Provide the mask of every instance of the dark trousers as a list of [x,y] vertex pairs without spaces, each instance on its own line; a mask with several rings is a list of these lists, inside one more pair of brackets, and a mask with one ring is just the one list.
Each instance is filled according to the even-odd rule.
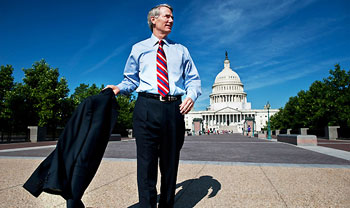
[[179,111],[180,100],[172,102],[162,102],[156,99],[143,97],[139,95],[135,107],[133,117],[133,127],[136,140],[137,150],[137,177],[140,207],[145,208],[155,208],[157,203],[157,193],[156,189],[158,166],[158,161],[161,175],[161,183],[159,205],[158,207],[165,207],[169,208],[173,207],[174,203],[175,192],[180,150],[184,142],[184,134],[185,128],[184,117]]

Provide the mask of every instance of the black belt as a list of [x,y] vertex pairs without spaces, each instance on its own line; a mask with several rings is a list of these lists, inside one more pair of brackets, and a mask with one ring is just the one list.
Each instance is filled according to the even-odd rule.
[[155,94],[143,92],[139,92],[138,95],[143,97],[150,98],[158,100],[162,102],[171,102],[175,101],[180,100],[182,96],[180,95],[176,96],[168,95],[164,97],[159,94]]

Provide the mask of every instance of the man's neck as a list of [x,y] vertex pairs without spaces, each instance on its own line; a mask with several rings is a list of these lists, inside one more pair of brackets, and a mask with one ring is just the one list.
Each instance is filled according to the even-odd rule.
[[156,32],[154,30],[153,35],[159,39],[160,40],[162,40],[166,38],[168,34],[167,34]]

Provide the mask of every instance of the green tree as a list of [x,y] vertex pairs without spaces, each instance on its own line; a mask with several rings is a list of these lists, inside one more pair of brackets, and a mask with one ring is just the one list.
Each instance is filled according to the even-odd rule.
[[1,139],[3,142],[4,133],[5,131],[9,131],[10,125],[9,121],[10,119],[10,106],[5,105],[6,97],[6,96],[12,89],[14,85],[14,77],[12,76],[14,68],[10,65],[5,65],[7,66],[1,66],[0,69],[0,81],[1,79],[0,86],[0,111]]
[[104,87],[102,84],[100,88],[95,85],[97,84],[92,84],[90,87],[89,84],[85,84],[83,83],[76,87],[74,92],[71,96],[71,100],[72,99],[75,106],[79,105],[83,100],[90,96],[94,95],[99,94]]
[[330,70],[330,76],[322,80],[324,81],[315,81],[307,91],[300,91],[297,96],[291,97],[284,107],[278,113],[271,117],[271,125],[273,129],[285,129],[289,128],[296,129],[303,127],[307,127],[311,129],[320,130],[329,125],[338,125],[342,127],[350,128],[350,91],[349,87],[350,81],[350,71],[342,70],[339,64],[336,64],[334,70]]
[[2,110],[2,115],[5,115],[7,132],[9,133],[9,139],[12,132],[26,132],[27,128],[30,124],[31,119],[32,119],[30,114],[28,114],[28,112],[31,108],[26,101],[26,94],[29,94],[28,93],[25,87],[20,83],[16,83],[11,91],[8,91],[5,96],[4,107],[5,107],[3,112]]
[[6,92],[11,90],[14,85],[14,77],[12,76],[14,68],[10,65],[3,66],[3,64],[0,68],[0,81],[1,79],[0,86],[0,101],[3,103]]
[[[132,129],[132,117],[135,104],[135,101],[134,96],[130,95],[126,96],[127,95],[118,95],[116,98],[117,102],[119,106],[118,113],[118,118],[117,123],[114,129],[113,130],[114,133],[118,133],[124,136],[128,135],[126,129]],[[75,89],[74,93],[70,97],[75,107],[79,105],[83,100],[90,96],[94,95],[99,94],[104,87],[102,84],[101,87],[97,87],[95,83],[90,86],[87,84],[82,83],[76,88]]]
[[330,76],[326,79],[324,79],[324,82],[327,87],[326,99],[332,101],[327,103],[327,109],[328,125],[337,125],[344,126],[346,125],[350,127],[350,87],[349,89],[350,81],[350,71],[342,70],[339,64],[336,64],[334,70],[330,70]]
[[130,95],[126,96],[124,95],[120,95],[116,97],[119,107],[118,114],[118,118],[116,126],[113,131],[116,133],[120,133],[123,136],[127,135],[127,133],[126,129],[132,129],[132,122],[133,112],[135,105],[135,101],[136,103],[134,96]]
[[47,62],[43,58],[42,60],[33,64],[31,68],[27,69],[23,69],[25,76],[23,80],[25,84],[25,87],[28,93],[27,101],[28,105],[32,107],[30,113],[33,117],[33,125],[44,126],[49,127],[52,131],[54,138],[56,129],[62,119],[61,114],[62,103],[64,103],[69,91],[66,79],[64,78],[59,78],[59,72],[57,68],[51,68]]

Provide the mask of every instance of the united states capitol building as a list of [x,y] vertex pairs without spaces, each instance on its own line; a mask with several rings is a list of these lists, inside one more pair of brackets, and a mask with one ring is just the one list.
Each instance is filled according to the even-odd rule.
[[[212,87],[212,91],[210,95],[210,104],[205,111],[197,111],[193,110],[185,115],[185,123],[187,131],[197,134],[201,131],[208,132],[208,130],[212,132],[225,132],[238,133],[247,132],[248,125],[252,130],[250,131],[261,131],[262,128],[267,125],[268,117],[268,109],[251,109],[251,103],[247,101],[247,94],[244,90],[244,86],[237,73],[230,68],[230,62],[228,58],[227,51],[224,63],[224,67],[220,73],[216,76],[215,81]],[[269,113],[270,117],[274,114],[278,112],[278,109],[269,109]]]

